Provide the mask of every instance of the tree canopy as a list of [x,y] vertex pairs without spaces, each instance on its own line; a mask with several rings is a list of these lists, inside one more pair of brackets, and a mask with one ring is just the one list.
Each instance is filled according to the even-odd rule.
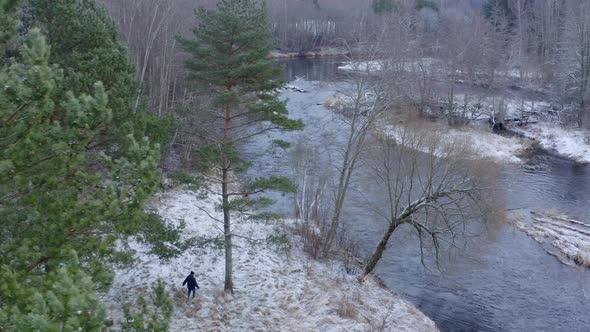
[[[118,240],[143,232],[147,223],[162,223],[160,219],[149,217],[144,211],[144,203],[154,192],[159,182],[158,162],[160,157],[159,147],[135,127],[139,118],[132,109],[136,88],[124,89],[123,85],[136,86],[131,69],[113,27],[107,28],[105,13],[86,0],[73,1],[31,1],[29,9],[38,14],[53,7],[71,10],[59,15],[66,20],[87,16],[87,21],[61,23],[42,21],[41,28],[28,27],[19,38],[15,38],[17,19],[13,3],[2,3],[0,15],[9,18],[0,22],[4,35],[0,48],[13,48],[14,58],[4,58],[0,70],[0,152],[0,239],[0,330],[95,331],[105,327],[106,313],[99,300],[97,291],[106,289],[112,279],[111,263],[129,261],[131,255],[116,244]],[[155,118],[152,124],[162,126]],[[93,38],[84,34],[94,32]],[[94,41],[81,42],[87,38]]]

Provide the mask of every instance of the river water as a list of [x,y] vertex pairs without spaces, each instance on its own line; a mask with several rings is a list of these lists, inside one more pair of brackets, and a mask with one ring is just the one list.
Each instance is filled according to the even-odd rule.
[[[411,301],[436,322],[442,331],[590,331],[590,270],[566,266],[545,252],[539,244],[510,225],[504,224],[492,229],[483,229],[461,251],[444,260],[443,271],[427,269],[421,264],[417,241],[403,232],[394,235],[386,253],[378,265],[376,272],[388,287]],[[290,116],[304,120],[306,127],[302,133],[274,133],[259,137],[242,148],[256,162],[249,175],[292,175],[293,171],[285,153],[272,149],[268,142],[273,139],[304,140],[309,146],[325,144],[327,138],[336,144],[344,138],[342,123],[337,115],[323,107],[322,103],[340,88],[337,68],[339,59],[293,60],[286,63],[286,75],[289,80],[300,78],[296,85],[308,89],[308,93],[288,92]],[[590,167],[548,155],[540,154],[532,157],[533,170],[517,165],[500,166],[500,180],[508,209],[528,210],[553,209],[590,222]],[[384,226],[369,214],[360,196],[351,193],[343,219],[344,228],[362,244],[362,250],[367,252],[373,249],[380,238],[380,233]],[[371,192],[361,166],[355,178],[354,187],[365,189],[372,200],[379,201],[379,192]],[[292,213],[293,198],[275,195],[277,212]],[[427,266],[433,266],[432,259],[427,259]]]

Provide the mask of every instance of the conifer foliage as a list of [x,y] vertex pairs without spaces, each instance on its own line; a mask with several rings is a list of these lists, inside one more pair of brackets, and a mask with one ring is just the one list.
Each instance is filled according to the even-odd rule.
[[[110,263],[129,258],[129,254],[117,250],[116,241],[141,232],[147,219],[154,223],[160,220],[146,217],[143,205],[159,184],[159,148],[131,124],[136,118],[131,110],[135,90],[119,90],[121,82],[134,83],[128,80],[130,69],[124,54],[118,55],[122,68],[110,57],[91,56],[95,48],[72,44],[68,52],[56,43],[57,32],[37,21],[33,24],[42,28],[28,27],[26,34],[15,38],[17,23],[15,1],[0,1],[0,26],[2,34],[0,50],[12,49],[12,59],[2,55],[0,76],[0,331],[99,331],[105,327],[106,313],[98,297],[98,291],[107,289],[112,279]],[[96,30],[95,40],[116,40],[116,31]],[[80,10],[88,0],[48,1],[53,6],[72,2],[72,9]],[[32,1],[27,8],[35,12],[40,1]],[[118,80],[118,75],[127,78],[117,83],[109,80]],[[42,31],[48,31],[52,38],[46,38]],[[110,67],[112,72],[98,73]],[[64,21],[71,14],[63,13]],[[79,37],[71,31],[74,40]],[[116,52],[125,50],[115,47]]]
[[241,186],[232,178],[235,173],[245,171],[250,166],[250,162],[242,157],[237,147],[239,143],[251,137],[273,129],[297,130],[302,128],[302,122],[288,118],[286,103],[278,99],[274,91],[285,83],[275,78],[279,69],[266,59],[272,47],[272,39],[264,5],[255,0],[221,0],[214,10],[200,9],[196,13],[198,24],[193,31],[193,39],[180,38],[181,44],[190,57],[186,64],[189,79],[196,83],[202,92],[213,97],[213,104],[209,108],[214,112],[216,134],[208,138],[210,143],[199,149],[198,154],[200,161],[218,172],[220,180],[222,201],[220,206],[224,214],[225,278],[225,290],[233,293],[231,213],[244,212],[252,208],[267,205],[268,200],[250,195],[266,190],[293,191],[294,185],[282,178],[258,179]]
[[27,27],[40,26],[51,47],[50,63],[59,65],[64,72],[64,91],[71,91],[75,94],[92,94],[96,82],[101,81],[108,96],[107,107],[112,110],[113,121],[102,129],[100,140],[94,143],[96,147],[103,148],[114,143],[125,144],[125,136],[132,135],[138,140],[147,135],[152,142],[162,143],[168,141],[168,134],[173,123],[170,118],[159,119],[146,111],[146,103],[136,104],[137,97],[141,90],[141,83],[134,79],[135,71],[129,62],[127,50],[119,40],[117,27],[105,8],[97,5],[95,0],[28,0],[29,9],[24,18]]

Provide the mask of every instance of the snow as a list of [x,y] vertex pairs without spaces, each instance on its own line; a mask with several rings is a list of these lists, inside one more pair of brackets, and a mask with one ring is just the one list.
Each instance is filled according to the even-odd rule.
[[[491,110],[498,107],[500,103],[504,104],[506,110],[505,119],[522,119],[526,120],[522,126],[515,126],[508,122],[507,125],[509,129],[531,140],[537,141],[543,149],[552,151],[564,157],[583,163],[590,163],[590,131],[579,129],[566,127],[560,124],[560,113],[551,109],[551,104],[545,101],[525,101],[512,98],[481,98],[477,100],[471,96],[470,104],[478,102],[483,105],[484,112],[480,115],[479,119],[486,119],[492,115]],[[466,97],[463,93],[455,96],[458,105],[462,104]],[[525,123],[529,120],[531,123]]]
[[345,62],[337,68],[340,70],[349,71],[360,71],[365,72],[369,71],[370,72],[381,71],[384,66],[382,61],[373,60],[375,61],[351,61]]
[[522,161],[518,156],[526,147],[528,143],[519,138],[502,136],[475,128],[469,128],[468,130],[460,131],[455,129],[451,129],[449,135],[450,139],[460,140],[470,145],[473,150],[479,155],[485,158],[490,158],[500,162],[520,163]]
[[421,58],[416,61],[392,62],[388,60],[354,61],[349,61],[345,62],[337,68],[340,70],[347,71],[374,72],[381,71],[388,68],[395,68],[399,70],[402,69],[408,71],[420,71],[426,69],[433,69],[440,62],[432,58]]
[[[590,225],[550,211],[544,211],[542,212],[531,212],[532,220],[528,221],[526,217],[520,216],[514,218],[516,226],[530,236],[536,241],[542,244],[548,244],[551,246],[545,248],[549,253],[554,255],[561,261],[566,264],[571,265],[575,264],[590,267]],[[556,248],[558,252],[551,250]]]
[[[345,94],[341,93],[336,93],[325,101],[323,104],[326,108],[336,112],[342,112],[348,109],[353,109],[355,102],[355,98]],[[376,95],[373,93],[367,92],[360,98],[358,107],[362,110],[369,110],[375,103],[377,99]]]
[[[515,137],[506,137],[494,134],[486,129],[477,127],[465,127],[460,129],[450,128],[436,124],[430,124],[427,132],[431,135],[436,135],[441,140],[450,144],[455,144],[468,147],[474,158],[488,158],[497,162],[520,163],[523,161],[518,157],[530,144],[525,140]],[[402,130],[399,126],[387,125],[384,128],[384,133],[389,137],[394,139],[399,142],[401,141],[400,137]],[[421,152],[429,152],[425,150]]]
[[538,141],[543,148],[554,151],[563,156],[576,161],[584,163],[590,163],[590,132],[584,130],[559,127],[558,125],[544,124],[539,123],[513,129],[526,137]]
[[[255,245],[241,237],[234,237],[234,272],[235,294],[230,296],[223,294],[224,262],[222,249],[212,247],[194,248],[169,261],[162,261],[147,252],[147,248],[136,242],[128,243],[137,252],[138,262],[131,269],[117,270],[112,289],[104,296],[111,309],[115,322],[121,318],[120,307],[123,302],[132,301],[149,286],[142,283],[162,278],[172,290],[176,306],[170,331],[364,331],[371,330],[385,321],[387,331],[437,331],[434,323],[409,303],[370,280],[363,284],[358,283],[355,276],[346,273],[341,263],[335,261],[321,262],[308,258],[301,248],[300,239],[290,234],[292,248],[282,251],[267,243]],[[204,198],[191,191],[178,188],[158,195],[152,205],[161,216],[172,223],[186,222],[185,236],[200,236],[215,237],[221,234],[222,225],[207,215],[221,220],[220,212],[215,209],[219,199],[211,195]],[[265,239],[277,232],[284,232],[292,222],[284,221],[278,224],[265,224],[242,220],[233,224],[235,234],[254,239]],[[200,288],[195,299],[189,303],[186,298],[186,290],[180,285],[190,270],[195,271]]]
[[324,102],[324,106],[329,109],[336,111],[342,111],[346,108],[353,104],[353,100],[349,97],[341,94],[337,95],[335,95],[329,98]]

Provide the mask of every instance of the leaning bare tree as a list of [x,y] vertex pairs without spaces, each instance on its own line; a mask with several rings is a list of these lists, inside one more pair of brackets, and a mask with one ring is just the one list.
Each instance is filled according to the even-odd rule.
[[454,245],[453,241],[464,232],[467,223],[485,215],[488,207],[494,206],[486,199],[492,196],[488,183],[483,176],[484,172],[478,172],[484,163],[469,159],[470,153],[465,142],[445,142],[441,136],[423,129],[401,126],[389,130],[383,139],[371,147],[369,164],[374,178],[381,188],[385,198],[385,203],[378,205],[372,204],[372,209],[388,223],[381,240],[368,260],[359,279],[364,280],[372,272],[383,255],[393,233],[405,224],[415,231],[420,246],[422,262],[424,258],[424,249],[429,243],[433,246],[437,259],[442,243],[448,241],[447,245]]

